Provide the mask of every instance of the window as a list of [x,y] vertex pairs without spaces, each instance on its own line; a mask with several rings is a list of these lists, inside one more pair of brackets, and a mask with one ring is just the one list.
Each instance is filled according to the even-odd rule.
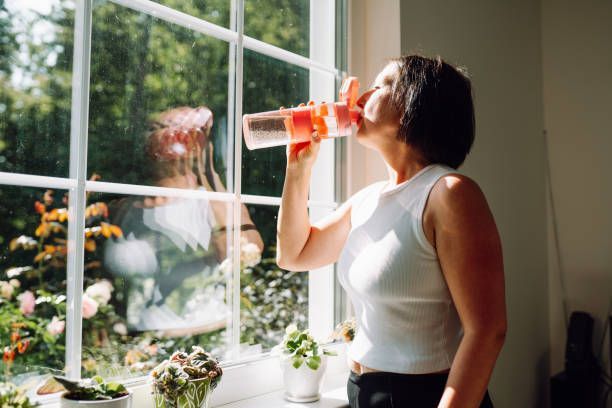
[[[335,61],[343,40],[337,40],[335,0],[214,0],[210,1],[148,0],[6,0],[0,3],[0,312],[1,378],[22,382],[36,375],[63,370],[73,376],[138,377],[174,350],[200,344],[229,364],[259,355],[279,341],[289,321],[309,326],[315,335],[327,337],[338,317],[335,313],[333,267],[307,273],[287,273],[274,264],[276,220],[283,182],[285,159],[283,147],[249,151],[242,145],[241,114],[292,106],[304,101],[334,101],[341,73]],[[326,215],[336,207],[338,169],[335,164],[342,141],[324,143],[314,172],[309,207],[313,220]]]

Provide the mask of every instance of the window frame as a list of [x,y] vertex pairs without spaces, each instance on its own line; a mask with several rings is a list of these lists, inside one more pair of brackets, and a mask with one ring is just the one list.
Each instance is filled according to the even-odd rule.
[[[248,49],[286,63],[308,69],[310,81],[309,93],[312,100],[334,100],[341,80],[346,74],[343,70],[345,63],[346,35],[338,35],[338,29],[346,30],[346,0],[310,0],[310,58],[305,57],[253,38],[244,35],[244,0],[231,0],[229,28],[222,27],[150,0],[107,0],[114,4],[140,12],[226,42],[229,46],[228,77],[228,135],[235,135],[228,138],[228,192],[216,192],[94,181],[87,180],[87,157],[88,141],[90,66],[93,17],[93,0],[74,0],[75,10],[70,139],[69,172],[68,178],[0,172],[0,185],[65,189],[70,191],[68,209],[70,215],[68,223],[66,346],[66,376],[80,379],[82,350],[82,315],[81,311],[84,275],[84,240],[86,193],[91,192],[139,195],[151,195],[221,200],[234,203],[232,214],[228,214],[228,219],[234,226],[240,223],[240,204],[256,204],[280,206],[281,197],[241,194],[242,142],[243,50]],[[345,194],[345,169],[338,159],[346,156],[346,141],[338,140],[322,147],[320,157],[313,171],[313,179],[308,207],[313,215],[320,216],[335,209]],[[317,337],[325,338],[344,315],[344,306],[338,300],[340,292],[332,264],[309,273],[309,323],[311,332]],[[240,380],[248,370],[269,368],[271,363],[270,353],[262,353],[247,361],[237,356],[221,363],[225,370],[243,387],[245,383]],[[233,276],[231,281],[232,321],[231,329],[240,327],[240,251],[233,251]],[[240,343],[240,330],[232,330],[232,350],[238,352]],[[136,386],[146,383],[145,377],[126,379],[126,384]],[[234,247],[240,246],[240,230],[235,228],[231,238]],[[261,390],[247,387],[246,393],[251,396],[261,394]],[[270,383],[271,389],[278,389],[280,378]],[[321,179],[332,180],[329,184],[315,182]],[[220,400],[230,401],[227,395],[219,395]],[[322,26],[313,26],[323,20]]]

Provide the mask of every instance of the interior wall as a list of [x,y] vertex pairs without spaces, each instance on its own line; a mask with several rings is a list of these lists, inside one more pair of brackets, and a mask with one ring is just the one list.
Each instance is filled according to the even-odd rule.
[[491,380],[489,389],[496,407],[547,407],[549,367],[548,342],[548,297],[546,214],[541,62],[540,3],[529,0],[511,0],[500,2],[474,0],[459,2],[402,0],[401,5],[401,45],[403,53],[422,52],[430,56],[438,54],[450,62],[467,68],[473,84],[476,112],[476,138],[474,148],[461,170],[479,183],[488,200],[501,234],[504,257],[508,319],[508,335]]
[[[360,92],[367,90],[379,72],[385,65],[387,60],[401,55],[400,26],[400,0],[350,0],[349,5],[349,29],[348,70],[350,75],[357,76],[360,82]],[[349,138],[348,143],[348,187],[347,195],[351,195],[367,185],[387,178],[387,171],[382,160],[378,155],[360,145],[355,138]]]
[[[554,374],[563,370],[566,336],[565,320],[562,305],[563,294],[562,287],[566,288],[568,312],[579,310],[589,312],[595,319],[593,342],[594,352],[599,353],[604,322],[612,301],[612,182],[608,175],[612,143],[612,2],[603,0],[587,0],[579,2],[564,0],[542,0],[543,81],[544,117],[547,134],[555,215],[559,247],[558,253],[554,237],[553,219],[549,218],[550,323],[551,370]],[[605,361],[609,367],[609,348],[605,346],[600,360]],[[565,285],[559,279],[562,271]],[[559,269],[558,254],[562,261]]]

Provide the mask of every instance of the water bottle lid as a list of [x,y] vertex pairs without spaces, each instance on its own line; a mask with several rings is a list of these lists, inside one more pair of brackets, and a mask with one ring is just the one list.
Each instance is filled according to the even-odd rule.
[[354,107],[357,100],[359,96],[359,81],[357,77],[352,76],[346,78],[343,82],[339,92],[339,101],[346,102],[348,108],[350,109]]

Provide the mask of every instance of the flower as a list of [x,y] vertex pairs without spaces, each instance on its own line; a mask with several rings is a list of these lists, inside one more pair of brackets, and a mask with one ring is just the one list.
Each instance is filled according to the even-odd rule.
[[83,318],[88,319],[92,317],[97,313],[98,309],[98,303],[93,299],[85,293],[84,295],[83,293],[82,304],[82,312]]
[[251,268],[255,266],[261,262],[261,252],[259,248],[256,244],[249,242],[243,237],[241,240],[241,267]]
[[24,291],[18,298],[20,301],[20,309],[22,313],[26,316],[30,315],[34,312],[35,306],[36,301],[34,295],[31,291]]
[[291,324],[287,326],[285,332],[287,335],[291,335],[293,333],[298,330],[296,325],[295,324]]
[[10,279],[9,284],[15,288],[19,288],[21,285],[20,281],[16,279],[12,278],[14,279]]
[[332,340],[342,340],[348,343],[353,341],[355,335],[356,329],[356,320],[354,316],[338,324],[332,334]]
[[113,331],[118,334],[123,336],[127,335],[127,328],[125,324],[123,323],[118,322],[113,325]]
[[9,283],[5,281],[0,281],[0,296],[1,296],[6,299],[11,299],[12,296],[14,291],[14,286],[13,286]]
[[222,261],[222,262],[219,266],[219,270],[222,274],[224,276],[231,276],[232,272],[232,261],[229,257]]
[[111,283],[107,280],[102,280],[88,287],[85,292],[89,297],[95,300],[98,304],[103,305],[107,304],[111,298],[111,293],[114,289]]
[[53,316],[53,317],[51,321],[47,326],[47,330],[50,334],[55,336],[60,334],[64,331],[65,327],[65,321],[59,319],[58,316]]

